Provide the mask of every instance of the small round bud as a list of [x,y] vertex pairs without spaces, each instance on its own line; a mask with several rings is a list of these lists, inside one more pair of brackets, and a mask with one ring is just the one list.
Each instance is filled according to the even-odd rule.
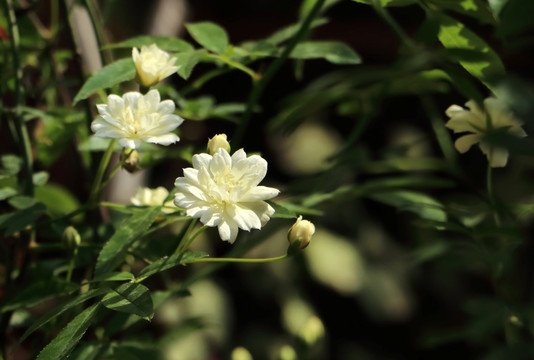
[[245,348],[243,347],[237,347],[232,351],[231,355],[231,359],[234,360],[253,360],[253,358],[249,351]]
[[72,226],[68,226],[64,231],[62,237],[63,242],[67,248],[73,249],[78,247],[81,243],[81,237],[77,230]]
[[120,156],[121,163],[122,161],[123,163],[122,168],[131,173],[132,173],[139,169],[139,156],[138,151],[127,148],[125,148],[122,152]]
[[301,215],[297,220],[293,226],[289,229],[288,234],[288,240],[293,248],[302,249],[308,246],[311,240],[312,236],[315,232],[315,228],[314,224],[307,220],[303,220]]
[[208,152],[210,155],[214,155],[220,147],[224,149],[229,153],[231,149],[230,145],[227,139],[227,135],[225,134],[217,134],[212,138],[208,140],[207,148]]

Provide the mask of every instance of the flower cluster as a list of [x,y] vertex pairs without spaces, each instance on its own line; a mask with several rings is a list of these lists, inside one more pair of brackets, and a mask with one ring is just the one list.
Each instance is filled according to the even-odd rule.
[[457,105],[452,105],[446,110],[446,114],[450,119],[445,126],[457,133],[469,133],[458,138],[455,143],[456,149],[461,153],[465,153],[470,149],[472,145],[479,143],[479,147],[488,159],[491,167],[502,167],[506,166],[508,158],[508,150],[504,148],[493,146],[484,141],[484,137],[491,131],[505,131],[510,134],[519,137],[523,137],[528,136],[521,127],[521,122],[515,118],[512,112],[508,109],[504,103],[495,98],[488,98],[484,100],[484,109],[481,109],[475,101],[471,100],[466,103],[467,109]]

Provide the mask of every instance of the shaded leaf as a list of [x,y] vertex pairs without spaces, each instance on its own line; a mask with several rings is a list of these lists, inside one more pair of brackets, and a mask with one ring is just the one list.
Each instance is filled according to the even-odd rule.
[[19,195],[21,196],[17,196],[11,197],[8,201],[8,203],[15,208],[15,209],[20,210],[26,209],[36,204],[37,200],[36,199],[32,197],[25,196]]
[[17,190],[11,187],[4,187],[0,189],[0,201],[3,200],[10,198],[10,197],[15,195],[19,192]]
[[116,360],[143,360],[147,359],[156,360],[161,360],[165,358],[163,356],[157,345],[151,344],[144,344],[138,343],[124,342],[119,344],[113,348],[113,358]]
[[148,229],[160,212],[160,207],[153,207],[142,212],[134,214],[121,223],[121,224],[111,238],[104,246],[98,257],[95,270],[95,279],[111,271],[122,259],[127,249],[133,242],[144,234]]
[[144,279],[148,277],[158,273],[169,269],[179,265],[183,265],[194,261],[201,258],[208,256],[207,252],[198,251],[193,252],[186,252],[182,254],[174,254],[171,256],[162,258],[147,266],[142,270],[140,272],[137,276],[138,279]]
[[49,178],[49,174],[45,171],[39,171],[41,172],[34,173],[32,177],[33,184],[36,186],[41,186],[46,184]]
[[[277,45],[285,41],[290,39],[295,36],[295,35],[299,30],[302,25],[301,23],[297,23],[288,26],[277,31],[271,35],[266,39],[255,44],[259,44],[265,42],[269,43],[273,45]],[[328,23],[328,19],[324,18],[320,18],[313,20],[309,28],[312,29],[325,24]]]
[[223,28],[218,25],[211,22],[200,22],[196,23],[190,23],[185,25],[189,33],[193,38],[196,41],[205,48],[210,51],[219,54],[224,52],[229,45],[229,41],[228,36],[226,32]]
[[368,196],[372,199],[395,207],[402,211],[409,211],[414,213],[425,219],[443,222],[447,221],[447,215],[443,209],[443,205],[438,201],[426,194],[412,191],[392,191],[390,192],[386,192],[379,194],[375,194]]
[[274,208],[275,212],[271,217],[274,218],[280,218],[293,219],[297,217],[297,214],[296,214],[292,211],[281,205],[272,201],[266,201],[268,204]]
[[296,46],[290,55],[291,58],[300,59],[315,59],[322,58],[334,64],[358,64],[362,62],[360,56],[344,43],[335,41],[310,41],[308,42],[302,42],[296,45]]
[[33,225],[38,218],[45,214],[46,210],[46,206],[41,203],[37,203],[32,206],[23,210],[18,211],[6,214],[0,215],[0,229],[5,229],[5,236],[10,236],[19,231],[23,230],[29,225]]
[[49,322],[53,320],[66,311],[75,307],[79,305],[92,298],[108,293],[111,290],[107,288],[102,288],[100,289],[94,289],[82,294],[71,301],[56,308],[55,310],[47,312],[47,313],[32,324],[25,332],[21,338],[20,342],[24,341],[28,336]]
[[61,281],[37,281],[27,287],[18,293],[11,299],[5,303],[1,310],[3,312],[14,310],[24,307],[34,306],[52,297],[55,297],[66,294],[78,289],[77,285],[69,282]]
[[181,39],[173,37],[163,36],[140,36],[136,37],[133,37],[118,43],[108,45],[104,47],[105,49],[122,48],[131,48],[135,47],[140,48],[143,46],[149,46],[152,44],[156,44],[159,48],[163,50],[180,52],[185,51],[193,50],[194,48],[191,44]]
[[119,60],[101,69],[86,81],[74,99],[73,104],[75,104],[79,101],[87,98],[99,90],[106,88],[109,88],[120,83],[134,79],[136,72],[135,66],[131,58],[127,58],[125,59]]
[[152,299],[148,288],[138,283],[126,283],[111,291],[101,300],[101,303],[108,308],[112,310],[133,314],[137,315],[148,320],[152,319],[154,311]]
[[391,6],[406,6],[411,5],[417,2],[417,0],[353,0],[353,1],[369,5],[379,5],[384,7]]
[[91,282],[118,281],[130,281],[135,279],[135,278],[132,273],[126,272],[111,272],[113,273],[106,274],[93,279]]
[[67,358],[70,353],[78,343],[91,324],[99,309],[99,303],[97,303],[83,311],[78,315],[59,333],[57,337],[42,350],[36,360],[59,360]]

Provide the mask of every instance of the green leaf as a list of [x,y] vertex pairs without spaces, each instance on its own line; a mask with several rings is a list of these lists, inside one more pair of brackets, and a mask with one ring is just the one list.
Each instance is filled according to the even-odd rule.
[[118,281],[130,281],[135,279],[134,275],[128,272],[111,272],[113,273],[106,274],[102,276],[92,279],[91,282]]
[[186,80],[189,78],[194,68],[199,62],[203,56],[207,53],[205,49],[200,49],[202,50],[197,50],[179,53],[175,55],[177,59],[175,63],[176,66],[180,66],[177,72],[179,76]]
[[218,25],[211,22],[200,22],[196,23],[190,23],[185,25],[189,33],[193,38],[196,41],[205,48],[210,51],[219,54],[223,53],[229,45],[228,35],[224,29]]
[[433,198],[428,195],[422,193],[411,191],[393,191],[389,192],[385,192],[380,194],[374,194],[369,197],[375,200],[395,207],[402,211],[409,211],[415,213],[424,219],[445,222],[447,219],[447,215],[443,209],[443,205]]
[[1,160],[2,166],[6,175],[15,175],[21,170],[22,164],[22,160],[18,156],[10,154],[9,154],[1,156]]
[[193,252],[186,252],[182,254],[174,254],[171,256],[162,258],[147,266],[137,275],[137,279],[144,279],[148,277],[158,273],[169,269],[179,265],[183,265],[194,261],[197,259],[202,258],[208,256],[207,252],[198,251]]
[[135,214],[123,221],[111,238],[104,246],[98,257],[95,270],[95,279],[111,271],[122,259],[127,249],[135,240],[144,235],[160,212],[160,207],[153,207],[141,212]]
[[137,315],[149,321],[153,316],[154,312],[152,299],[148,288],[138,283],[126,283],[111,291],[101,300],[101,303],[108,308],[112,310],[133,314]]
[[472,61],[459,59],[458,61],[470,74],[478,79],[482,82],[491,90],[493,89],[492,80],[502,76],[506,73],[504,65],[498,55],[491,49],[487,43],[470,30],[462,23],[446,15],[435,13],[436,17],[440,24],[438,37],[443,46],[449,49],[464,49],[476,51],[485,56],[485,60],[474,60]]
[[41,203],[37,203],[32,206],[23,210],[18,211],[6,214],[0,215],[0,229],[5,229],[5,236],[10,236],[19,231],[23,230],[29,225],[33,225],[37,219],[43,215],[46,211],[46,206]]
[[289,57],[296,59],[313,59],[322,58],[334,64],[357,64],[361,63],[361,57],[347,45],[341,42],[333,41],[310,41],[298,43]]
[[36,199],[32,197],[25,196],[19,195],[21,196],[16,196],[12,197],[8,200],[9,204],[15,208],[15,209],[20,210],[26,209],[36,204],[37,200]]
[[63,313],[79,305],[92,298],[108,293],[111,290],[108,288],[100,288],[91,290],[77,297],[71,301],[58,307],[54,310],[48,312],[32,324],[25,332],[21,338],[20,342],[24,341],[27,337],[40,328],[49,322],[55,319]]
[[160,49],[168,51],[177,51],[175,52],[189,51],[195,49],[192,45],[185,41],[181,39],[173,37],[161,36],[139,36],[137,37],[133,37],[118,43],[108,45],[104,47],[105,49],[124,48],[131,48],[135,47],[140,48],[143,46],[149,46],[152,44],[156,44]]
[[79,201],[65,188],[57,184],[50,183],[45,185],[35,188],[35,198],[39,201],[46,205],[51,216],[60,216],[75,210],[81,206]]
[[49,178],[49,174],[45,171],[39,171],[41,172],[34,173],[32,177],[33,184],[36,186],[41,186],[46,184]]
[[11,299],[5,303],[1,310],[2,313],[8,311],[15,310],[24,307],[28,307],[36,305],[50,298],[70,293],[78,288],[78,286],[72,283],[63,281],[37,281],[20,291]]
[[[277,45],[292,38],[298,32],[302,25],[300,22],[288,26],[277,31],[264,40],[254,44],[260,44],[264,42],[270,43],[272,45]],[[311,29],[321,26],[328,23],[328,19],[324,18],[319,18],[312,21],[310,28]]]
[[70,353],[78,343],[91,324],[92,320],[96,316],[101,304],[97,303],[83,311],[78,315],[59,333],[57,337],[42,350],[36,360],[57,360],[66,359]]
[[353,1],[369,5],[379,5],[383,7],[392,6],[406,6],[411,5],[417,2],[417,0],[353,0]]
[[135,66],[131,58],[127,58],[125,59],[119,60],[101,69],[86,81],[74,99],[73,104],[75,104],[79,101],[87,98],[99,90],[106,88],[109,88],[120,83],[134,79],[136,72]]
[[143,360],[147,359],[154,360],[163,360],[164,358],[159,347],[155,344],[146,344],[127,342],[123,342],[113,347],[113,360]]
[[292,211],[281,205],[272,201],[265,201],[271,206],[272,206],[275,211],[275,212],[272,216],[272,218],[280,218],[293,219],[297,217],[297,214],[296,214]]
[[0,189],[0,201],[3,200],[7,199],[12,196],[16,195],[18,192],[17,190],[11,187],[4,187]]

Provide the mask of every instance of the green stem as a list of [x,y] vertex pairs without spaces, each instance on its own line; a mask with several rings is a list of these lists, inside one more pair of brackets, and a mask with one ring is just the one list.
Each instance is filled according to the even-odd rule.
[[305,36],[313,20],[319,12],[326,0],[317,0],[296,34],[288,45],[277,59],[271,63],[259,81],[255,82],[251,93],[247,102],[246,110],[240,120],[240,124],[235,133],[232,139],[232,144],[238,149],[247,130],[251,115],[257,104],[267,84],[289,56],[295,47]]
[[488,197],[490,204],[491,205],[495,223],[498,226],[502,225],[501,224],[500,218],[498,210],[496,201],[493,187],[492,174],[492,168],[490,163],[488,160],[487,174],[486,172],[487,189]]
[[[196,224],[198,220],[197,218],[193,218],[190,222],[178,245],[176,250],[175,253],[176,254],[182,253],[186,248],[184,244],[189,243],[191,242],[187,240],[189,236],[189,235]],[[197,231],[194,236],[196,237],[197,236],[199,232]]]
[[234,61],[223,55],[209,54],[208,53],[207,57],[217,59],[236,69],[243,71],[251,77],[253,81],[257,81],[261,79],[261,75],[257,73],[248,67],[240,63]]
[[130,149],[130,151],[123,158],[113,169],[105,180],[103,180],[98,191],[101,191],[109,182],[118,171],[123,166],[135,149]]
[[273,262],[286,259],[290,257],[290,254],[285,254],[277,257],[265,258],[209,258],[202,258],[192,261],[193,263],[202,262],[208,262],[231,263],[262,263]]
[[89,200],[89,203],[92,203],[98,200],[100,194],[101,188],[102,190],[101,184],[105,171],[109,163],[114,148],[117,141],[116,139],[112,139],[109,145],[100,162],[92,187]]
[[7,11],[8,24],[10,29],[10,40],[13,59],[13,65],[15,73],[15,129],[18,140],[18,144],[23,160],[23,168],[21,181],[23,193],[29,196],[33,196],[34,190],[32,175],[33,160],[29,135],[26,126],[22,117],[23,96],[22,91],[22,80],[23,74],[19,56],[20,38],[19,30],[12,0],[3,0]]
[[77,248],[74,248],[72,252],[71,253],[68,270],[66,278],[66,281],[69,282],[71,281],[73,271],[78,250]]
[[407,47],[408,47],[412,50],[416,50],[418,48],[416,44],[406,33],[402,28],[389,13],[386,8],[378,3],[378,0],[374,0],[373,6],[376,11],[384,20],[394,31],[399,37]]

